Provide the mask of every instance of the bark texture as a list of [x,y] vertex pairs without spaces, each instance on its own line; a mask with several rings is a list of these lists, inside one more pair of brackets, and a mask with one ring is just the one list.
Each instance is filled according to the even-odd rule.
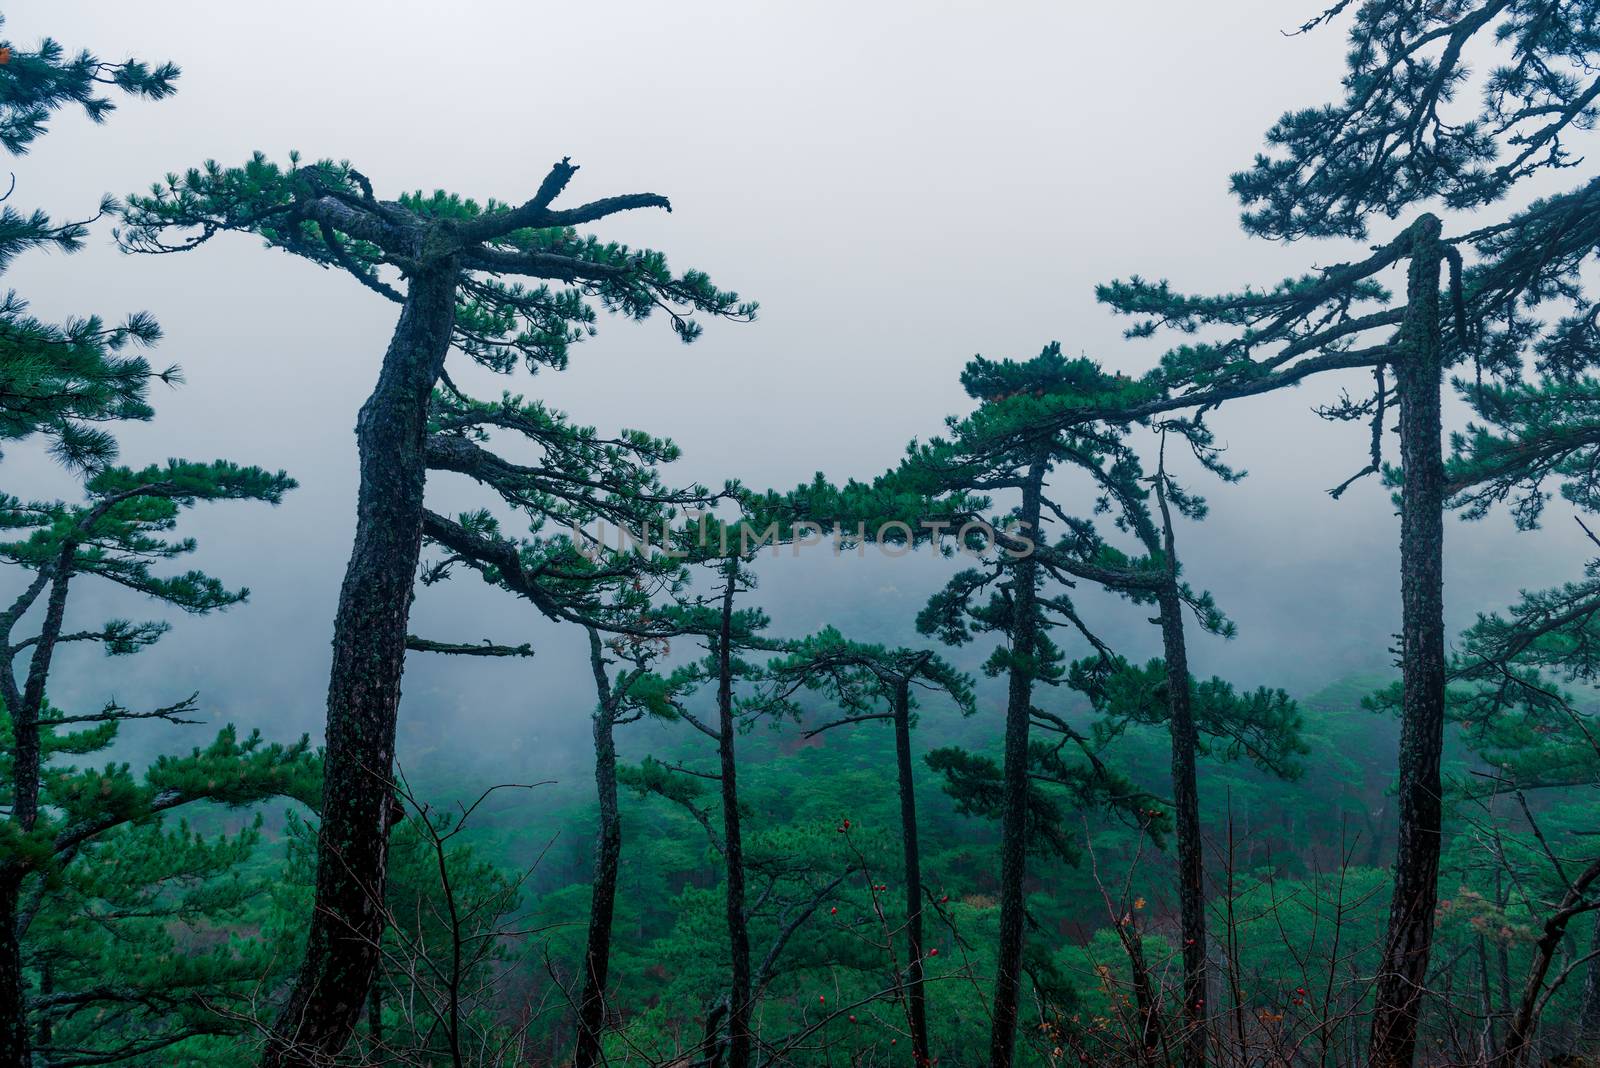
[[1432,945],[1441,841],[1441,762],[1444,723],[1445,651],[1442,593],[1444,475],[1440,394],[1442,375],[1439,304],[1442,251],[1439,219],[1425,214],[1412,226],[1406,312],[1394,365],[1400,406],[1399,425],[1403,483],[1401,501],[1402,674],[1403,691],[1398,798],[1399,819],[1393,895],[1378,979],[1369,1060],[1373,1068],[1411,1068]]
[[[1011,1068],[1019,1013],[1025,918],[1025,895],[1029,778],[1029,742],[1038,627],[1037,592],[1038,561],[1031,554],[1018,559],[1012,572],[1011,666],[1009,671],[1002,792],[1002,844],[998,960],[993,1003],[990,1058],[991,1068]],[[1031,465],[1024,485],[1021,517],[1027,537],[1037,537],[1040,524],[1042,485],[1047,462],[1040,460]]]
[[[0,692],[11,715],[13,738],[13,800],[10,818],[24,834],[33,830],[38,818],[42,768],[42,744],[40,724],[48,675],[64,621],[65,606],[77,545],[70,537],[63,545],[53,571],[43,571],[13,607],[5,622],[6,662],[0,666]],[[27,870],[16,860],[0,860],[0,1068],[33,1068],[32,1044],[27,1022],[28,1002],[21,944],[21,891]],[[11,662],[17,652],[11,644],[10,629],[44,589],[48,589],[44,616],[22,688],[17,687]]]
[[578,1004],[578,1036],[574,1060],[574,1068],[590,1068],[602,1062],[601,1042],[606,1020],[606,994],[614,912],[622,843],[618,793],[614,729],[616,710],[615,698],[605,670],[599,634],[592,628],[588,629],[592,664],[599,700],[594,717],[595,773],[600,819],[596,842],[591,907],[584,962],[583,985]]
[[906,974],[908,1011],[915,1068],[927,1068],[930,1061],[923,965],[924,945],[921,872],[909,720],[910,696],[908,679],[896,680],[894,698],[894,721],[905,872],[907,946],[909,957]]
[[356,429],[360,469],[356,534],[335,617],[314,912],[310,920],[305,960],[264,1052],[264,1068],[309,1068],[326,1063],[346,1045],[360,1017],[379,957],[393,783],[391,773],[409,613],[422,538],[426,409],[449,347],[455,307],[456,265],[445,258],[414,275],[374,391],[360,410]]
[[1175,582],[1166,584],[1158,598],[1167,678],[1171,741],[1171,758],[1184,976],[1184,1031],[1182,1052],[1184,1068],[1204,1068],[1207,1052],[1205,1019],[1208,987],[1203,843],[1201,833],[1196,764],[1198,736],[1194,718],[1180,595]]
[[31,1045],[26,1016],[26,999],[18,927],[18,908],[20,881],[12,871],[0,872],[0,1064],[7,1068],[32,1068]]

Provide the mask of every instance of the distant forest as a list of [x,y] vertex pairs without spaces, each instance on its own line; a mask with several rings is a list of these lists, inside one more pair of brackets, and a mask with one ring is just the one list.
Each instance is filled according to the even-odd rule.
[[[1341,0],[1297,29],[1349,38],[1323,103],[1293,100],[1231,183],[1244,231],[1264,242],[1358,246],[1360,257],[1225,290],[1181,293],[1156,274],[1107,280],[1095,295],[1133,339],[1167,339],[1158,364],[1132,376],[1060,342],[966,364],[962,412],[927,412],[927,431],[865,481],[823,472],[793,488],[675,479],[673,428],[621,429],[602,411],[567,414],[529,393],[598,330],[761,331],[757,302],[662,252],[593,237],[672,204],[656,192],[580,201],[566,192],[578,164],[561,158],[510,201],[392,190],[350,160],[203,161],[63,220],[32,209],[17,181],[0,203],[0,273],[107,231],[128,255],[206,257],[213,242],[247,242],[303,260],[312,284],[395,306],[388,348],[369,353],[371,394],[353,415],[359,463],[353,543],[337,600],[323,737],[273,741],[273,722],[206,727],[206,694],[174,691],[165,705],[59,704],[74,647],[123,658],[248,600],[249,591],[189,565],[197,508],[252,509],[267,530],[294,474],[219,458],[124,465],[118,430],[156,417],[152,389],[181,383],[153,314],[41,319],[18,290],[0,297],[0,445],[48,450],[72,495],[0,502],[0,902],[0,1068],[442,1066],[1112,1066],[1224,1068],[1600,1065],[1600,306],[1591,295],[1600,245],[1600,179],[1584,153],[1600,110],[1600,0]],[[1183,562],[1208,536],[1207,488],[1240,481],[1251,458],[1223,450],[1208,417],[1242,402],[1362,428],[1335,496],[1378,483],[1394,500],[1399,633],[1369,635],[1393,670],[1294,695],[1261,679],[1192,672],[1194,650],[1233,636],[1228,593]],[[495,780],[448,760],[409,770],[397,757],[405,666],[435,657],[466,674],[490,657],[592,686],[592,780]],[[22,156],[59,121],[115,122],[118,102],[164,100],[183,84],[174,62],[109,61],[50,41],[0,43],[0,145]],[[1564,584],[1497,605],[1452,587],[1477,620],[1455,634],[1444,616],[1447,521],[1581,524],[1595,551]],[[870,588],[833,604],[826,626],[797,633],[755,581],[762,556],[808,552],[930,557],[945,567],[942,587],[888,639]],[[583,637],[588,655],[564,662],[516,639],[421,633],[409,617],[417,588],[483,582],[527,613]],[[153,618],[86,621],[81,591],[109,584],[152,601]],[[1159,658],[1132,658],[1105,635],[1105,604],[1148,624]],[[1007,269],[1000,246],[951,250],[950,275]],[[128,724],[172,732],[155,760],[130,759]],[[477,495],[468,511],[445,510],[428,485],[439,472]],[[458,383],[469,366],[506,375],[505,393],[474,397]],[[97,661],[94,692],[114,693],[119,660]]]

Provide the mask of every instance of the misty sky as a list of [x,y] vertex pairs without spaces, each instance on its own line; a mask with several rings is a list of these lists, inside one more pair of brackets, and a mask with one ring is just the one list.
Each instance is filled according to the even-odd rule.
[[[38,0],[8,7],[6,35],[25,48],[46,34],[109,58],[173,59],[185,70],[175,99],[122,105],[103,128],[66,112],[16,169],[15,204],[67,218],[208,158],[237,164],[252,151],[348,159],[387,197],[418,188],[521,201],[562,155],[582,165],[569,199],[647,190],[670,195],[675,209],[608,219],[601,235],[658,249],[763,305],[757,324],[709,323],[700,343],[683,347],[663,323],[604,320],[565,373],[497,377],[453,368],[476,392],[526,391],[605,429],[638,428],[677,439],[686,453],[673,479],[789,486],[812,475],[871,477],[966,404],[956,376],[972,354],[1029,357],[1051,339],[1136,375],[1158,356],[1160,341],[1131,343],[1092,295],[1093,283],[1140,272],[1196,291],[1270,282],[1353,251],[1329,242],[1283,247],[1243,236],[1227,186],[1279,112],[1334,96],[1344,41],[1339,32],[1285,37],[1313,6],[1269,0],[1121,4],[306,2],[242,5]],[[188,384],[157,392],[158,419],[119,431],[126,463],[221,456],[289,470],[303,484],[280,509],[234,505],[205,509],[187,529],[202,540],[199,564],[253,590],[251,603],[214,620],[180,619],[167,642],[130,663],[73,652],[56,700],[164,701],[199,688],[210,713],[282,735],[320,729],[331,619],[354,520],[354,414],[372,383],[396,308],[349,280],[235,234],[181,257],[125,257],[102,228],[77,257],[24,256],[5,278],[46,318],[150,309],[167,331],[154,360],[183,364]],[[1337,396],[1338,382],[1323,379],[1281,396],[1238,403],[1213,419],[1233,464],[1252,472],[1238,487],[1195,481],[1213,502],[1213,519],[1180,531],[1188,570],[1240,624],[1234,643],[1196,639],[1199,669],[1305,691],[1354,670],[1382,667],[1398,617],[1396,523],[1386,492],[1370,478],[1336,503],[1324,492],[1365,463],[1365,426],[1329,426],[1309,410]],[[420,593],[412,630],[439,640],[537,640],[539,657],[520,663],[411,659],[402,740],[426,747],[456,722],[495,727],[470,742],[500,751],[582,738],[591,697],[579,636],[536,624],[526,606],[471,579]],[[781,633],[798,633],[831,619],[908,620],[949,568],[938,560],[830,560],[763,563],[763,599]],[[1569,510],[1557,502],[1539,534],[1516,534],[1506,516],[1447,527],[1447,608],[1456,626],[1532,587],[1577,577],[1585,552]],[[35,448],[21,445],[0,466],[5,490],[27,496],[71,494],[72,483]],[[1135,656],[1155,652],[1155,633],[1125,604],[1095,600],[1096,620]],[[84,622],[141,606],[84,584],[75,608]],[[429,488],[442,509],[473,507],[482,499],[453,481]]]

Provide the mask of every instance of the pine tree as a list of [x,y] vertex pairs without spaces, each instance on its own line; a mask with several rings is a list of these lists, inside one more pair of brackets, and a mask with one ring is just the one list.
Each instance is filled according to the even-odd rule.
[[914,706],[913,685],[948,696],[966,716],[976,712],[972,681],[931,651],[886,647],[849,641],[831,626],[811,637],[785,645],[785,655],[767,666],[768,676],[787,692],[800,687],[827,693],[847,714],[805,732],[808,738],[837,727],[882,719],[893,721],[905,886],[906,967],[901,981],[915,1066],[922,1068],[932,1064],[924,982],[923,896],[929,892],[923,881],[914,785],[911,734]]
[[[56,458],[70,467],[91,472],[114,461],[117,443],[101,424],[122,419],[149,420],[148,385],[153,376],[176,382],[177,368],[157,372],[133,350],[156,343],[161,333],[153,317],[139,312],[113,327],[94,315],[51,324],[29,315],[27,301],[12,290],[0,297],[0,445],[42,435]],[[85,51],[69,58],[60,44],[48,38],[29,51],[0,39],[8,58],[0,67],[0,143],[11,155],[24,155],[47,130],[50,117],[65,106],[78,106],[92,122],[103,122],[116,105],[105,93],[111,89],[138,98],[157,100],[172,94],[179,70],[169,63],[152,68],[136,60],[110,64]],[[19,212],[8,204],[0,211],[0,272],[4,272],[19,255],[39,249],[71,253],[81,248],[92,223],[117,208],[108,198],[91,218],[58,223],[41,211]]]
[[1168,420],[1160,424],[1159,464],[1149,477],[1127,438],[1106,427],[1089,446],[1069,451],[1065,460],[1090,476],[1097,495],[1095,512],[1113,515],[1115,526],[1134,535],[1141,555],[1131,556],[1108,543],[1090,520],[1077,519],[1058,542],[1041,550],[1044,565],[1064,581],[1089,580],[1124,595],[1136,604],[1156,604],[1164,656],[1140,668],[1105,650],[1072,666],[1068,684],[1084,692],[1106,719],[1100,726],[1114,733],[1126,721],[1165,725],[1171,735],[1172,813],[1175,825],[1183,967],[1183,1061],[1190,1068],[1204,1065],[1207,1055],[1206,1006],[1209,1000],[1204,846],[1202,841],[1197,766],[1202,736],[1224,740],[1227,755],[1248,754],[1258,765],[1286,776],[1298,775],[1297,756],[1307,750],[1299,736],[1300,712],[1285,692],[1265,689],[1242,695],[1221,678],[1199,683],[1189,672],[1184,613],[1192,613],[1203,631],[1232,638],[1235,630],[1208,593],[1196,592],[1180,577],[1173,513],[1195,520],[1205,518],[1207,503],[1178,484],[1167,470],[1168,435],[1185,442],[1204,466],[1231,482],[1241,477],[1223,464],[1202,421]]
[[[1424,212],[1367,257],[1263,290],[1190,298],[1137,278],[1101,287],[1100,297],[1119,311],[1141,317],[1132,334],[1221,327],[1230,337],[1173,348],[1151,379],[1167,394],[1135,415],[1271,392],[1325,371],[1366,367],[1375,375],[1371,396],[1322,408],[1326,417],[1372,421],[1371,459],[1360,475],[1382,471],[1385,417],[1398,404],[1400,466],[1390,474],[1401,501],[1402,669],[1405,693],[1400,760],[1398,857],[1369,1055],[1380,1068],[1412,1064],[1431,948],[1441,834],[1440,761],[1445,719],[1445,650],[1442,604],[1443,514],[1449,497],[1470,487],[1448,482],[1441,448],[1443,371],[1471,361],[1475,371],[1468,395],[1483,375],[1507,381],[1519,375],[1523,353],[1558,345],[1571,320],[1545,321],[1541,305],[1565,302],[1588,308],[1576,270],[1600,240],[1600,186],[1593,182],[1570,193],[1535,202],[1503,222],[1445,237],[1439,217]],[[1529,175],[1571,163],[1563,136],[1589,123],[1595,90],[1590,4],[1550,6],[1501,0],[1481,4],[1397,5],[1370,0],[1354,8],[1343,102],[1289,113],[1267,135],[1273,151],[1233,179],[1248,231],[1271,238],[1364,237],[1368,225],[1439,197],[1450,210],[1467,211],[1498,201]],[[1498,48],[1475,114],[1460,123],[1442,118],[1440,109],[1473,87],[1462,54],[1475,42]],[[1392,304],[1377,275],[1402,261],[1408,264],[1405,302]],[[1353,6],[1341,2],[1304,26],[1307,31],[1334,20]],[[1446,266],[1450,276],[1448,303],[1439,291]]]
[[[952,644],[966,643],[980,633],[999,633],[1006,640],[983,665],[986,674],[1008,678],[1003,765],[998,770],[987,757],[942,749],[928,755],[968,811],[998,815],[1001,823],[1000,932],[989,1064],[1005,1068],[1012,1063],[1019,1014],[1026,916],[1023,886],[1028,853],[1041,842],[1060,855],[1075,857],[1075,849],[1052,825],[1061,803],[1043,796],[1030,779],[1066,788],[1071,805],[1120,805],[1136,823],[1154,820],[1148,799],[1107,768],[1088,741],[1061,718],[1042,714],[1034,706],[1035,685],[1056,685],[1064,679],[1063,654],[1049,632],[1067,626],[1101,649],[1065,591],[1047,595],[1046,586],[1063,578],[1045,524],[1073,524],[1064,508],[1046,486],[1050,472],[1080,450],[1095,450],[1103,427],[1060,417],[1090,405],[1121,407],[1142,401],[1150,392],[1144,385],[1111,376],[1087,359],[1068,360],[1054,343],[1030,361],[998,361],[976,357],[962,373],[962,384],[979,405],[966,419],[948,419],[948,435],[913,448],[897,474],[907,485],[929,494],[944,490],[963,495],[1008,491],[1019,494],[1020,502],[981,549],[980,565],[958,573],[918,616],[918,629]],[[1029,739],[1034,725],[1062,733],[1084,759],[1067,762],[1059,748]],[[986,535],[964,526],[956,538],[968,552]]]
[[[648,713],[662,714],[659,677],[649,667],[678,632],[670,619],[651,613],[658,598],[677,598],[687,580],[683,523],[735,489],[714,493],[698,485],[679,490],[664,486],[657,467],[678,457],[672,442],[631,431],[607,438],[541,405],[507,395],[497,403],[478,402],[446,389],[435,396],[428,447],[429,468],[468,476],[527,518],[533,538],[505,538],[497,521],[486,511],[451,519],[428,512],[424,536],[448,554],[424,570],[424,582],[440,581],[458,564],[476,569],[485,580],[525,599],[550,620],[580,624],[587,630],[597,695],[594,722],[597,797],[600,811],[588,938],[577,1005],[578,1039],[574,1063],[581,1068],[599,1063],[605,1022],[612,921],[622,846],[614,728]],[[511,434],[538,452],[533,462],[511,462],[492,451],[492,432]],[[409,647],[482,654],[486,647],[412,640]],[[612,679],[607,650],[631,665]]]
[[662,255],[582,236],[574,228],[632,209],[671,206],[656,193],[612,197],[564,210],[552,206],[578,169],[565,160],[553,167],[532,197],[517,205],[479,203],[442,192],[379,201],[368,179],[344,163],[278,166],[258,155],[238,169],[208,163],[130,199],[122,212],[124,247],[147,252],[187,251],[226,231],[256,232],[272,246],[344,272],[401,308],[374,390],[356,422],[360,467],[355,543],[335,617],[317,895],[304,962],[263,1063],[309,1065],[344,1048],[362,1010],[375,963],[379,917],[371,902],[382,899],[392,758],[409,610],[423,531],[429,406],[451,348],[494,370],[565,366],[569,348],[594,328],[596,303],[636,319],[664,309],[682,340],[694,340],[700,329],[691,312],[749,320],[756,310],[696,271],[673,275]]
[[[1600,560],[1589,561],[1584,579],[1552,589],[1527,592],[1504,612],[1484,613],[1463,634],[1449,665],[1448,713],[1464,744],[1487,769],[1459,787],[1460,803],[1478,805],[1497,795],[1516,795],[1530,823],[1533,819],[1523,792],[1567,791],[1600,783],[1600,746],[1587,711],[1567,687],[1592,687],[1600,673],[1594,640],[1600,608]],[[1600,905],[1593,891],[1600,873],[1590,876],[1554,863],[1556,876],[1546,897],[1561,904],[1548,916],[1520,1004],[1506,1007],[1508,1018],[1494,1061],[1515,1066],[1528,1062],[1549,994],[1560,984],[1547,978],[1554,950],[1567,939],[1569,927]],[[1566,1046],[1574,1059],[1590,1055],[1600,1046],[1600,957],[1585,964],[1583,990]],[[1573,476],[1561,486],[1565,495],[1592,511],[1592,500],[1584,495],[1582,466],[1571,456],[1520,482],[1524,492],[1515,509],[1520,523],[1535,523],[1544,503],[1534,486],[1551,471]],[[1458,470],[1487,466],[1498,471],[1508,470],[1498,445],[1476,435],[1459,440]],[[1398,707],[1400,695],[1392,691],[1375,696],[1372,707],[1387,711]],[[1507,481],[1479,499],[1483,503],[1503,495],[1517,483]],[[1600,923],[1589,924],[1589,954],[1600,942]],[[1561,854],[1579,863],[1583,854],[1563,848]],[[1575,949],[1581,963],[1585,950]]]
[[[757,984],[752,962],[743,817],[738,790],[737,737],[743,718],[763,714],[761,706],[741,711],[737,689],[762,678],[762,668],[743,654],[776,651],[779,643],[761,634],[771,622],[761,609],[735,607],[737,596],[753,588],[754,576],[744,564],[751,553],[748,531],[715,524],[711,529],[717,545],[728,545],[726,557],[711,556],[699,562],[718,573],[720,586],[711,602],[689,601],[664,610],[676,631],[699,641],[706,655],[673,670],[658,689],[657,701],[665,702],[676,716],[717,742],[717,769],[715,773],[691,772],[652,760],[622,773],[625,781],[640,792],[658,795],[687,809],[701,823],[725,867],[724,917],[730,956],[728,995],[713,1005],[706,1020],[706,1053],[714,1063],[725,1063],[730,1068],[750,1068],[755,1052],[751,1021]],[[698,802],[701,778],[715,780],[721,804],[720,830]],[[688,709],[694,694],[714,689],[717,720],[708,724]]]
[[[477,819],[489,799],[511,789],[533,789],[519,784],[496,784],[451,807],[420,800],[403,778],[396,784],[395,803],[401,809],[392,836],[381,967],[367,1002],[367,1031],[356,1036],[340,1063],[355,1066],[402,1064],[453,1064],[494,1065],[513,1063],[526,1037],[526,1020],[508,1019],[502,996],[514,980],[524,887],[535,870],[510,871],[488,860],[482,847],[472,843]],[[291,813],[285,832],[286,858],[276,869],[272,909],[262,927],[292,955],[302,934],[315,886],[316,827]],[[209,1063],[234,1063],[254,1047],[253,1037]],[[281,967],[273,976],[292,977],[292,967]]]
[[[85,482],[85,503],[0,501],[0,525],[18,536],[0,545],[0,559],[21,568],[31,578],[0,616],[0,696],[5,714],[4,771],[9,817],[0,827],[5,846],[0,874],[0,1064],[22,1068],[31,1065],[23,937],[43,898],[24,907],[25,891],[39,896],[50,882],[148,844],[159,849],[139,861],[142,875],[154,887],[163,879],[161,862],[221,865],[247,844],[195,840],[185,830],[163,838],[157,820],[162,813],[203,800],[238,806],[279,794],[303,796],[316,771],[305,740],[293,747],[267,746],[254,734],[241,742],[230,727],[208,748],[157,762],[142,777],[115,763],[100,771],[50,765],[51,756],[93,754],[112,744],[119,723],[135,718],[180,721],[195,708],[195,697],[153,711],[135,712],[111,702],[97,712],[65,715],[47,704],[46,693],[58,650],[72,643],[98,643],[111,655],[130,655],[160,639],[168,624],[113,619],[93,629],[67,630],[69,593],[80,581],[101,579],[196,615],[236,606],[248,596],[197,570],[160,576],[155,565],[194,551],[193,539],[168,537],[183,512],[202,501],[255,500],[277,503],[295,483],[287,475],[221,461],[201,463],[174,460],[141,470],[107,468]],[[193,1015],[194,1005],[155,999],[149,1012],[160,1022],[169,1012]],[[143,987],[130,984],[129,992],[105,998],[110,1004],[142,1005]],[[42,1010],[72,1004],[58,989]],[[193,1025],[173,1024],[173,1042],[192,1032]],[[37,616],[37,629],[25,638],[17,628]],[[78,915],[76,924],[94,924],[88,915]],[[68,977],[52,968],[53,984]],[[149,980],[160,988],[158,967]]]

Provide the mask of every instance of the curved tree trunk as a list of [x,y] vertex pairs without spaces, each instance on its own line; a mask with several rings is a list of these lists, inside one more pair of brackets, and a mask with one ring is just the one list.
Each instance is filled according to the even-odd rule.
[[897,679],[894,697],[894,720],[905,871],[907,945],[908,949],[907,980],[908,1011],[915,1068],[928,1068],[931,1062],[928,1036],[923,966],[924,946],[921,873],[909,721],[909,680]]
[[1400,333],[1400,351],[1394,361],[1400,408],[1400,442],[1403,476],[1401,529],[1402,647],[1403,696],[1398,799],[1399,822],[1393,896],[1378,980],[1369,1060],[1373,1068],[1410,1068],[1414,1057],[1418,1025],[1432,944],[1441,840],[1441,758],[1443,744],[1445,669],[1442,581],[1444,477],[1442,448],[1439,292],[1442,253],[1439,219],[1424,214],[1412,228],[1406,314]]
[[386,353],[377,386],[360,411],[356,428],[360,474],[355,538],[335,617],[315,895],[304,961],[263,1056],[265,1068],[311,1068],[325,1063],[347,1044],[362,1011],[379,956],[390,814],[394,796],[391,775],[408,618],[421,546],[425,474],[424,449],[428,400],[442,370],[453,327],[457,271],[447,260],[413,275],[403,310]]
[[[10,713],[13,736],[12,803],[10,818],[24,835],[33,830],[38,817],[43,757],[40,721],[45,700],[45,687],[58,638],[61,634],[76,545],[70,538],[63,544],[49,585],[44,616],[22,688],[17,687],[10,662],[0,666],[6,674],[2,693]],[[19,863],[8,860],[0,863],[0,1068],[31,1068],[33,1061],[27,1017],[27,999],[21,943],[21,892],[27,869]],[[35,583],[30,592],[36,596],[42,586]]]
[[733,709],[732,678],[732,621],[734,597],[738,580],[737,561],[731,559],[725,574],[721,629],[717,647],[719,674],[718,694],[720,779],[724,826],[725,859],[727,871],[726,917],[729,933],[731,957],[731,982],[728,1018],[728,1068],[749,1068],[752,1058],[750,945],[745,907],[745,884],[742,857],[742,840],[736,780],[735,741],[736,726]]
[[1197,736],[1179,594],[1175,584],[1163,586],[1159,599],[1167,679],[1171,740],[1171,766],[1176,834],[1183,968],[1184,1008],[1183,1064],[1188,1068],[1204,1068],[1207,1054],[1205,1011],[1207,988],[1207,944],[1204,885],[1204,861],[1196,771]]
[[[1037,629],[1037,561],[1031,554],[1017,559],[1012,570],[1011,666],[1009,671],[1002,792],[1002,843],[998,961],[993,1002],[990,1068],[1009,1068],[1013,1057],[1019,1010],[1025,915],[1024,883],[1026,863],[1029,780],[1029,740]],[[1042,485],[1046,464],[1041,459],[1031,465],[1023,491],[1022,518],[1026,538],[1039,537]]]
[[592,627],[588,629],[592,665],[598,694],[598,705],[594,715],[595,771],[600,820],[595,849],[595,863],[582,989],[578,1004],[578,1035],[573,1068],[591,1068],[602,1061],[601,1041],[606,1021],[606,992],[621,847],[621,834],[614,735],[615,701],[605,670],[599,635]]

